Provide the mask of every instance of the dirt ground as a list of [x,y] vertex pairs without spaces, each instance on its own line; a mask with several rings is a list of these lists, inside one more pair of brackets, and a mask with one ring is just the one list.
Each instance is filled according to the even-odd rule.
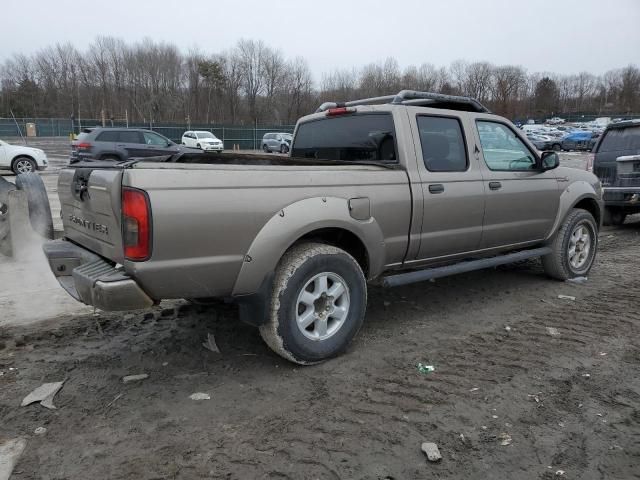
[[[152,311],[109,314],[51,301],[62,311],[51,315],[37,297],[54,295],[49,281],[37,292],[7,295],[7,290],[25,279],[35,283],[22,266],[5,262],[0,268],[3,293],[0,298],[0,441],[23,437],[28,443],[11,479],[293,479],[581,479],[640,479],[640,286],[637,263],[640,252],[640,218],[631,218],[622,228],[603,230],[596,265],[585,284],[552,282],[543,275],[539,262],[529,262],[392,289],[371,288],[365,326],[344,356],[314,367],[296,367],[267,350],[255,329],[239,322],[234,305],[194,306],[184,301],[164,302]],[[37,404],[20,407],[21,400],[43,382],[66,381],[55,399],[56,411]],[[436,442],[444,459],[439,463],[429,463],[419,448],[424,441]],[[43,322],[15,322],[26,305]],[[221,354],[212,353],[201,345],[213,333]],[[124,384],[122,376],[147,373],[145,380]],[[564,154],[563,163],[578,166],[584,157]],[[188,397],[197,392],[209,394],[210,400],[195,401]],[[434,373],[420,373],[416,364],[434,365]],[[33,268],[25,269],[45,280],[46,273]],[[47,429],[43,435],[33,433],[39,426]]]
[[[183,302],[165,303],[151,314],[88,314],[26,327],[4,328],[0,342],[0,437],[29,439],[13,479],[160,478],[387,479],[443,478],[540,479],[640,479],[640,321],[637,259],[640,254],[640,222],[601,233],[598,260],[586,284],[557,283],[544,278],[539,264],[532,262],[389,290],[372,289],[364,328],[346,355],[315,367],[295,367],[271,353],[262,343],[256,330],[238,322],[235,306],[195,307]],[[41,383],[67,380],[55,399],[58,410],[48,410],[37,404],[20,408],[21,399]],[[438,464],[428,463],[419,447],[423,441],[437,442],[444,459]],[[214,334],[222,354],[216,355],[201,346],[208,333]],[[123,375],[147,373],[147,380],[123,384]],[[415,366],[420,362],[436,366],[433,373],[421,374]],[[208,393],[211,400],[195,401],[188,397],[195,392]],[[37,426],[48,429],[44,435],[33,434]],[[545,327],[557,328],[559,335],[551,336]],[[557,295],[575,296],[575,300],[561,299]]]

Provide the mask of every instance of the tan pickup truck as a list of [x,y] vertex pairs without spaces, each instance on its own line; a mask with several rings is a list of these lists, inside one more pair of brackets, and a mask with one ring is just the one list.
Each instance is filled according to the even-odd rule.
[[559,167],[559,157],[553,152],[538,153],[522,133],[504,118],[491,114],[474,99],[406,90],[393,96],[322,105],[317,112],[298,120],[289,156],[193,153],[124,163],[82,162],[63,170],[58,178],[65,238],[44,245],[52,270],[62,286],[77,299],[105,310],[145,309],[163,299],[231,298],[239,304],[240,318],[259,327],[262,337],[275,352],[296,363],[310,364],[335,356],[345,349],[363,323],[367,300],[367,282],[377,281],[389,287],[541,256],[545,271],[556,280],[586,275],[594,261],[602,212],[601,185],[590,172]]

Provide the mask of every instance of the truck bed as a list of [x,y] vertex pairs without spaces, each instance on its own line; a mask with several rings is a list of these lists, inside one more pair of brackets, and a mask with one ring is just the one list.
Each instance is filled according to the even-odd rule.
[[[400,167],[354,162],[294,158],[271,155],[229,154],[197,154],[129,161],[119,164],[100,162],[79,163],[60,172],[59,187],[66,238],[112,262],[123,265],[126,272],[136,279],[152,298],[189,298],[251,293],[251,288],[234,289],[234,282],[254,241],[268,223],[283,214],[308,215],[301,224],[310,229],[323,227],[322,209],[336,209],[331,215],[349,220],[349,199],[366,198],[370,201],[371,216],[386,219],[378,228],[385,242],[382,263],[387,264],[401,262],[405,256],[411,217],[411,194],[406,171]],[[121,192],[123,186],[144,190],[149,197],[152,219],[152,252],[149,261],[135,262],[125,259],[121,234]],[[289,232],[284,225],[281,232],[271,231],[261,241],[280,246],[278,242],[287,242],[283,234],[304,235],[305,231]],[[360,221],[362,229],[372,228],[373,220]],[[291,208],[309,199],[308,207]],[[80,198],[79,189],[87,192]]]

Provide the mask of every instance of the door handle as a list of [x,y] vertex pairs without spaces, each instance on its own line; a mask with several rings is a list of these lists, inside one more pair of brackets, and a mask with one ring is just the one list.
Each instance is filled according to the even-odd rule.
[[428,188],[430,193],[435,194],[443,193],[444,191],[444,185],[440,184],[430,184]]
[[489,188],[492,190],[497,190],[501,189],[502,185],[501,182],[493,181],[491,182],[489,182]]

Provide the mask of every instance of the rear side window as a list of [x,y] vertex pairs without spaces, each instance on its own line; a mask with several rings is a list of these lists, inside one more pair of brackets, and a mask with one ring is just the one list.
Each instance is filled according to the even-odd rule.
[[118,135],[118,131],[104,131],[97,136],[96,141],[103,142],[117,142],[119,137]]
[[119,132],[119,141],[123,143],[142,143],[141,138],[139,132],[133,131],[123,131]]
[[628,128],[614,128],[607,130],[602,140],[598,149],[598,153],[614,152],[619,151],[638,150],[640,153],[640,127],[630,127]]
[[418,116],[417,120],[422,150],[423,160],[427,169],[433,172],[452,172],[467,171],[468,163],[466,148],[461,125],[458,119],[452,118],[429,116]]
[[298,157],[336,160],[359,161],[378,161],[393,162],[397,161],[395,142],[395,134],[393,120],[391,114],[362,114],[328,118],[307,122],[300,125],[294,139],[291,156]]

